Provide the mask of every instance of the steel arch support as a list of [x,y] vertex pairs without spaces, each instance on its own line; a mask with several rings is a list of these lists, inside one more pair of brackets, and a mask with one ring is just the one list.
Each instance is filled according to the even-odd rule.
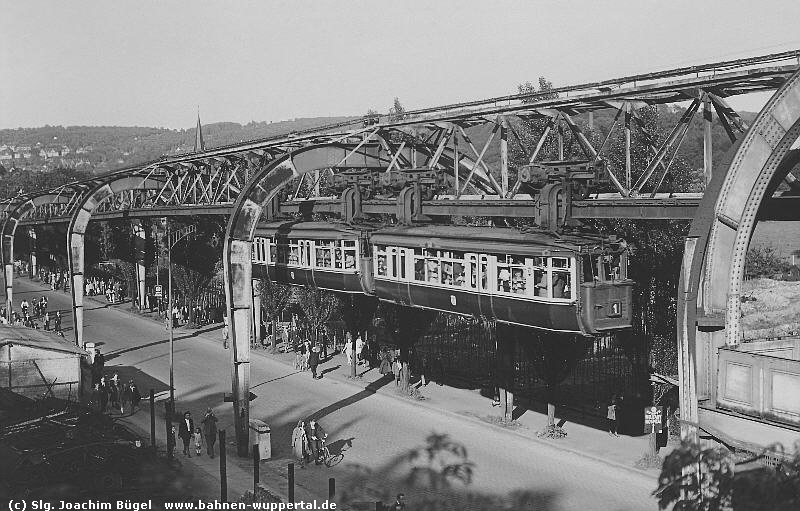
[[84,262],[85,235],[88,224],[95,209],[105,200],[119,192],[127,190],[158,189],[165,183],[161,180],[153,178],[125,175],[115,177],[97,186],[83,196],[73,213],[67,230],[67,250],[71,280],[71,291],[73,306],[74,336],[77,347],[83,346],[83,313],[85,260]]
[[[232,347],[232,387],[237,449],[239,456],[247,456],[249,451],[248,429],[249,417],[250,337],[252,314],[252,266],[251,255],[254,232],[258,222],[276,194],[292,180],[307,173],[332,167],[338,164],[350,148],[344,144],[334,143],[309,146],[281,156],[255,173],[240,194],[232,210],[227,227],[223,257],[226,295]],[[378,155],[360,154],[358,165],[369,167],[386,166],[387,162]]]
[[37,207],[45,204],[60,203],[65,204],[69,203],[70,199],[61,194],[45,193],[30,198],[20,203],[14,203],[5,211],[9,211],[3,224],[2,239],[2,261],[4,269],[4,276],[6,296],[6,308],[9,320],[10,319],[13,305],[13,283],[14,241],[15,233],[21,219],[28,213]]
[[800,73],[795,73],[775,94],[764,107],[738,146],[729,165],[723,165],[721,172],[714,176],[699,207],[686,241],[678,300],[678,339],[681,417],[684,437],[696,438],[699,417],[697,400],[710,399],[713,405],[716,401],[716,372],[719,347],[739,345],[741,335],[740,319],[741,311],[740,292],[743,279],[746,252],[757,221],[758,210],[763,200],[770,197],[777,185],[800,159],[800,149],[795,147],[800,133]]

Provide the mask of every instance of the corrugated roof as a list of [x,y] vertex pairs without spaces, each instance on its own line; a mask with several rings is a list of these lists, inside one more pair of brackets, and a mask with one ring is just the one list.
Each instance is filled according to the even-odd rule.
[[7,345],[14,345],[25,346],[47,350],[79,354],[80,355],[89,355],[86,351],[77,347],[71,342],[53,333],[47,333],[34,329],[26,327],[7,325],[0,325],[0,347]]

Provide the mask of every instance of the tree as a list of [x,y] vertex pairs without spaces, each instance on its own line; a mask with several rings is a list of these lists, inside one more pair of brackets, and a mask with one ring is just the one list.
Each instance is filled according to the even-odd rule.
[[380,317],[386,331],[392,333],[395,340],[400,349],[401,374],[400,381],[400,387],[405,393],[410,391],[409,383],[410,377],[409,365],[411,352],[414,345],[428,329],[438,315],[436,311],[390,303],[381,302],[380,307]]
[[589,339],[574,335],[566,335],[550,333],[538,333],[531,331],[530,335],[535,338],[524,343],[526,347],[525,352],[536,368],[536,373],[540,375],[547,388],[548,412],[547,434],[555,432],[555,409],[559,399],[558,394],[559,385],[565,380],[574,369],[578,361],[583,357],[590,342]]
[[294,295],[294,288],[292,287],[276,283],[268,279],[263,279],[261,289],[261,304],[264,315],[270,319],[272,326],[272,332],[273,338],[271,348],[272,353],[277,352],[277,322],[280,315],[289,305]]
[[389,114],[389,118],[391,122],[402,120],[404,116],[406,110],[402,105],[397,97],[394,98],[392,109],[390,107]]
[[342,307],[340,299],[336,293],[319,289],[315,287],[301,287],[297,289],[298,301],[304,313],[306,320],[311,327],[314,337],[314,344],[318,343],[320,331]]
[[[673,510],[700,511],[743,509],[754,511],[788,511],[800,508],[800,452],[796,451],[793,456],[788,456],[780,445],[775,445],[765,451],[748,459],[737,462],[734,454],[725,447],[701,448],[698,443],[685,442],[666,456],[659,479],[659,487],[654,493],[658,501],[659,509],[668,509],[671,505]],[[752,465],[765,455],[783,460],[775,466]],[[736,465],[752,467],[736,470]]]

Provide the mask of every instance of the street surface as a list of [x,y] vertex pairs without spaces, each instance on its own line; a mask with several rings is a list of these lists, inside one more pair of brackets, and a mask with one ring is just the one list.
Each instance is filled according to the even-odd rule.
[[[328,477],[336,477],[338,495],[359,481],[374,492],[362,500],[372,500],[381,492],[387,497],[403,490],[409,505],[431,496],[402,482],[412,468],[405,459],[410,451],[425,446],[428,436],[440,433],[465,446],[469,461],[473,464],[472,483],[467,487],[455,482],[455,491],[506,497],[514,492],[526,492],[529,510],[641,510],[657,508],[650,494],[658,482],[646,474],[638,474],[511,434],[494,427],[454,417],[415,405],[412,401],[369,392],[349,383],[327,378],[314,382],[308,372],[299,373],[284,364],[254,352],[251,364],[251,388],[258,397],[252,404],[251,418],[262,419],[272,427],[273,460],[263,463],[262,480],[265,487],[286,488],[286,463],[291,461],[290,432],[299,419],[315,416],[329,433],[329,443],[337,449],[346,443],[343,461],[335,467],[313,466],[297,470],[298,497],[327,497]],[[86,299],[85,340],[98,343],[106,357],[106,374],[118,372],[123,379],[134,377],[144,397],[154,387],[160,400],[166,398],[169,378],[168,335],[163,325],[116,308],[130,308],[129,304],[111,307]],[[198,424],[208,406],[212,406],[231,439],[233,435],[231,404],[222,402],[222,393],[230,391],[230,352],[222,349],[220,329],[194,336],[195,331],[179,329],[175,332],[175,372],[177,411],[190,410]],[[39,284],[19,277],[14,280],[16,306],[21,299],[48,295],[50,311],[62,310],[66,338],[72,339],[71,302],[68,293],[44,291]],[[148,406],[144,400],[142,409],[130,420],[149,432]],[[196,462],[214,474],[218,463],[204,456]],[[321,366],[321,371],[347,362],[339,355]],[[235,459],[234,451],[229,450],[229,462],[248,468],[248,460]],[[157,429],[157,441],[163,446],[162,404]],[[218,496],[218,488],[208,488],[208,497]],[[176,455],[182,459],[180,444]]]

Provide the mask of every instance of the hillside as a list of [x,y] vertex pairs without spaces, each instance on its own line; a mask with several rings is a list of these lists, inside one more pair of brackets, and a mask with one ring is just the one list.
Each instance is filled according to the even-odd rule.
[[[7,169],[45,170],[62,167],[100,173],[194,150],[196,128],[176,130],[160,128],[138,127],[47,126],[39,128],[0,130],[0,164]],[[203,125],[203,136],[206,148],[210,148],[298,131],[352,119],[351,117],[321,117],[297,119],[277,122],[254,122],[244,125],[227,122]]]

